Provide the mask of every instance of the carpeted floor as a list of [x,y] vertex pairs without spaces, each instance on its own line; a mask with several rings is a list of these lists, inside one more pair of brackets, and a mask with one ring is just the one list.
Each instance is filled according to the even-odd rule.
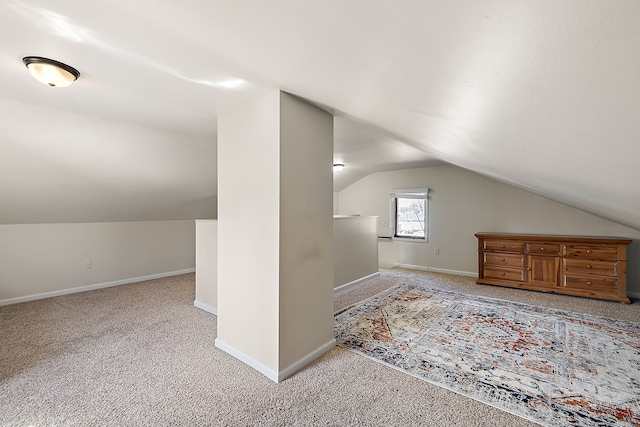
[[[0,426],[247,426],[251,425],[406,426],[531,426],[535,424],[407,375],[341,348],[334,349],[284,382],[277,384],[215,347],[216,317],[194,307],[194,274],[189,274],[9,306],[0,307]],[[379,277],[336,293],[336,311],[399,283],[417,283],[426,286],[519,301],[640,322],[640,304],[625,306],[621,304],[476,285],[468,278],[395,269],[381,273]]]

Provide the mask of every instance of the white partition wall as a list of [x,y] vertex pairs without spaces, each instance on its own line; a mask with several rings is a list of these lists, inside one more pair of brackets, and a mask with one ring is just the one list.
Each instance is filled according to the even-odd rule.
[[377,216],[362,216],[336,215],[334,219],[334,288],[356,283],[366,278],[379,274]]
[[333,346],[333,276],[332,191],[333,120],[331,115],[292,96],[281,92],[274,93],[236,111],[218,117],[218,326],[216,345],[276,381],[280,381]]
[[194,303],[195,306],[213,314],[217,314],[217,226],[217,220],[212,219],[210,220],[196,220],[196,234],[195,238],[196,244],[196,295]]

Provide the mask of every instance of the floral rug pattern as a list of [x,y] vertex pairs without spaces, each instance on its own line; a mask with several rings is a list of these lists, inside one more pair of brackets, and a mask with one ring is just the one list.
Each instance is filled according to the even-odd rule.
[[404,283],[336,314],[334,327],[338,344],[427,381],[546,426],[640,426],[640,324],[505,301],[465,295],[439,290],[430,290]]

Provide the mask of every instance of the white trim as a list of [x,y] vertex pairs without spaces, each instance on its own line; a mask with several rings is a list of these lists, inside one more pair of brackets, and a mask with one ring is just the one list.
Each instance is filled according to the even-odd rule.
[[105,288],[126,284],[134,283],[161,278],[174,276],[196,272],[194,267],[190,269],[187,269],[150,275],[137,277],[90,285],[77,287],[61,290],[13,298],[0,300],[0,306],[15,304],[65,295]]
[[365,276],[354,281],[350,282],[347,283],[334,288],[334,292],[339,290],[343,290],[355,285],[363,282],[372,278],[379,276],[380,274],[378,271],[367,276]]
[[[390,219],[392,235],[394,239],[399,239],[399,241],[409,241],[425,243],[429,242],[430,229],[429,226],[430,222],[429,217],[429,202],[430,198],[429,194],[430,188],[422,188],[420,189],[406,189],[390,190]],[[397,236],[397,202],[397,198],[406,198],[423,200],[425,207],[423,229],[424,233],[424,237],[420,238],[413,238],[406,236]]]
[[336,346],[336,341],[333,337],[332,339],[296,362],[292,364],[288,367],[278,373],[278,382],[282,381],[288,378],[300,370],[313,361],[332,349]]
[[278,373],[274,370],[261,363],[230,345],[226,343],[218,338],[215,338],[215,346],[220,349],[246,364],[253,368],[267,377],[273,381],[277,383],[278,381]]
[[217,316],[217,308],[211,306],[207,304],[201,302],[197,300],[194,300],[194,306],[207,312]]
[[279,371],[270,368],[216,337],[215,342],[215,346],[241,361],[251,367],[258,371],[274,382],[278,383],[286,379],[310,363],[335,347],[336,343],[335,339],[332,339],[307,355],[283,370]]
[[393,198],[393,195],[400,196],[420,196],[420,198],[424,198],[429,196],[429,193],[430,189],[428,188],[418,188],[416,189],[404,189],[390,190],[390,194],[391,194]]
[[399,263],[395,265],[398,267],[416,270],[433,272],[449,274],[464,276],[473,277],[478,277],[478,274],[474,272],[470,272],[454,270],[436,268],[406,264],[399,264]]
[[425,238],[416,238],[402,237],[394,236],[393,239],[394,242],[418,243],[424,244],[430,242]]

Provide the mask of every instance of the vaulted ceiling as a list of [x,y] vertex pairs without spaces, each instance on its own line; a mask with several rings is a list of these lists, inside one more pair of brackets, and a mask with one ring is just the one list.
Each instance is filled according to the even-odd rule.
[[[213,0],[80,2],[69,0],[3,0],[0,4],[0,223],[67,222],[192,218],[213,216],[216,200],[216,116],[279,88],[335,113],[335,160],[349,165],[335,180],[337,191],[371,172],[447,162],[500,180],[640,230],[640,3],[636,0],[522,0],[384,1]],[[33,80],[20,60],[29,55],[49,57],[69,64],[81,71],[80,80],[68,88],[50,88]]]

